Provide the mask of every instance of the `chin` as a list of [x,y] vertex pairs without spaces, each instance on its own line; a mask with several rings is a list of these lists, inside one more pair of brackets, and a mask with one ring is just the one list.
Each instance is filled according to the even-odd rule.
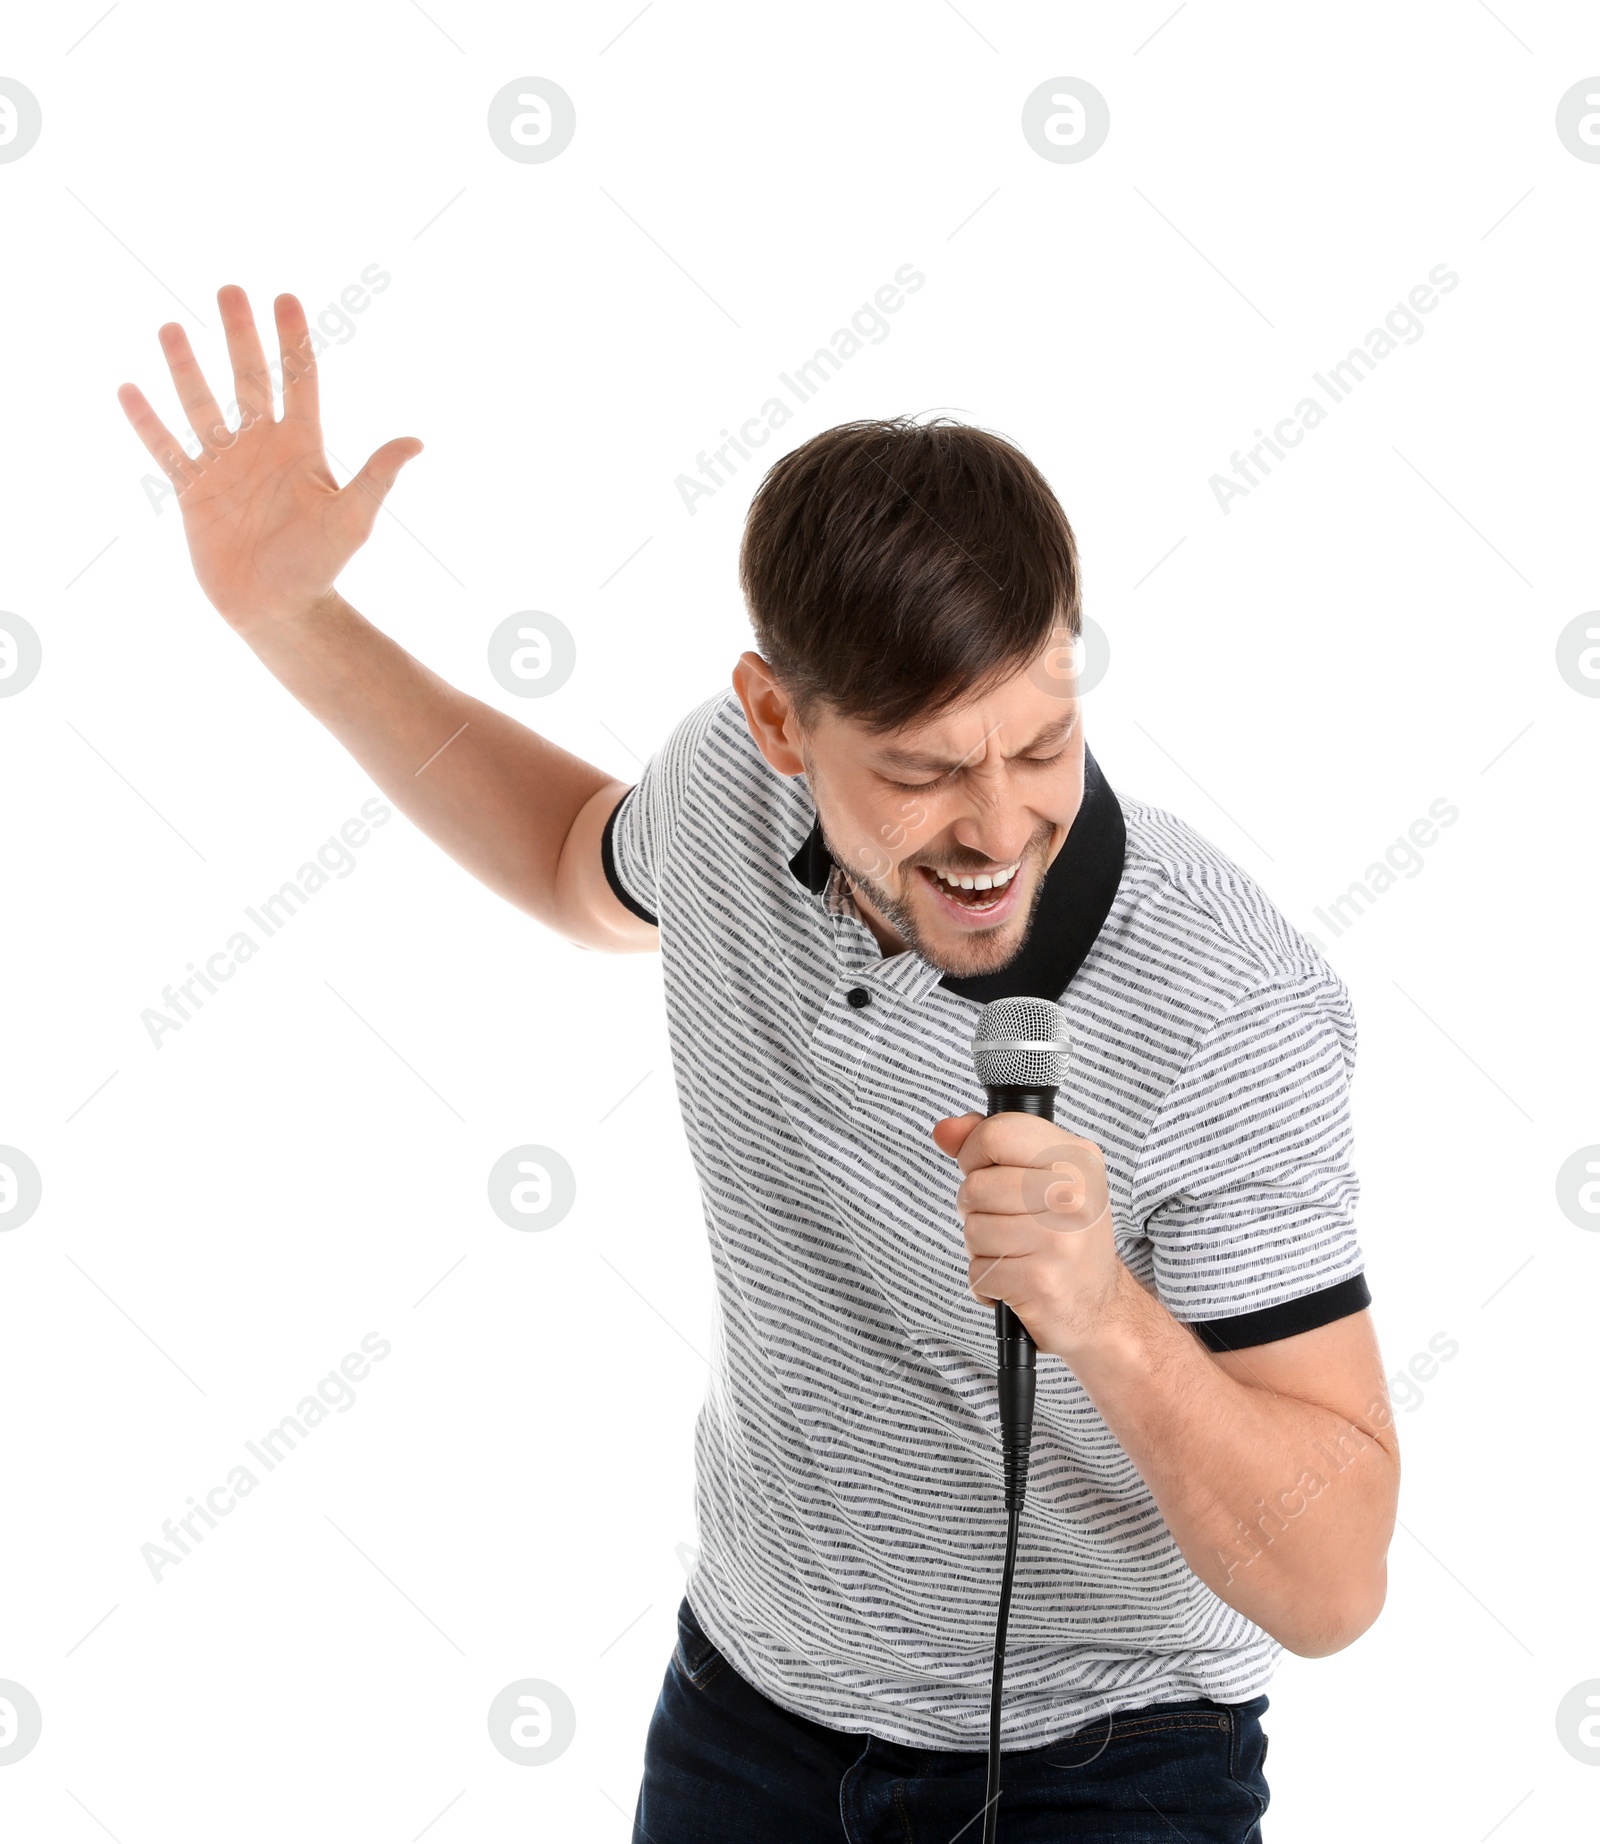
[[943,974],[958,978],[978,977],[1000,971],[1018,956],[1030,935],[1044,881],[1042,870],[1035,872],[1032,887],[1017,892],[1020,899],[1007,917],[987,928],[952,925],[939,901],[925,891],[918,892],[911,905],[915,939],[910,941],[922,957]]
[[972,978],[998,972],[1015,959],[1023,943],[1019,939],[995,947],[986,953],[967,942],[960,953],[928,956],[942,973],[954,978]]
[[1022,949],[1028,933],[1026,920],[1001,925],[991,932],[973,931],[954,931],[944,928],[921,930],[918,951],[943,974],[958,978],[976,977],[998,971],[1009,964]]

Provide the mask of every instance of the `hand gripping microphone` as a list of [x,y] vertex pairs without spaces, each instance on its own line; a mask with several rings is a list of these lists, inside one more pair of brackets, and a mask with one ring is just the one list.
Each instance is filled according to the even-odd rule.
[[[995,1307],[999,1402],[1008,1529],[994,1645],[987,1783],[982,1844],[995,1844],[1000,1772],[1000,1740],[1005,1638],[1015,1567],[1020,1515],[1025,1498],[1035,1397],[1037,1347],[1012,1308],[1002,1302]],[[1066,1015],[1059,1005],[1043,998],[1015,997],[993,1001],[982,1008],[973,1041],[976,1074],[987,1095],[987,1115],[1016,1111],[1053,1121],[1055,1096],[1064,1073],[1068,1046]]]

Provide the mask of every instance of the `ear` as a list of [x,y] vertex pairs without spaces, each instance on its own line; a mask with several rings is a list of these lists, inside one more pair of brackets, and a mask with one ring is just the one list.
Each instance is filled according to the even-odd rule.
[[769,665],[756,652],[746,651],[735,664],[731,680],[744,710],[749,732],[766,761],[780,774],[797,775],[804,773],[804,761],[799,749],[799,727],[791,698],[774,676]]

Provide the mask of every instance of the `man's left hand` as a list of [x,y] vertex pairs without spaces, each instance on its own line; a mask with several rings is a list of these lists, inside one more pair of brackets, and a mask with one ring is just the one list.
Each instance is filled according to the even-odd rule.
[[974,1113],[942,1119],[932,1129],[936,1145],[957,1159],[965,1175],[955,1197],[969,1255],[969,1287],[979,1304],[1008,1303],[1041,1349],[1072,1363],[1123,1322],[1128,1287],[1138,1285],[1116,1251],[1104,1162],[1097,1146],[1047,1121],[1025,1114],[1005,1113],[986,1118]]

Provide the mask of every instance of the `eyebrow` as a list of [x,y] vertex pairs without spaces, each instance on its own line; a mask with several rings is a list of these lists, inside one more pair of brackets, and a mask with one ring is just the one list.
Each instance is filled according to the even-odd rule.
[[[885,766],[944,774],[954,772],[964,766],[967,758],[954,761],[930,755],[889,748],[883,751],[880,760]],[[1017,753],[1024,755],[1055,742],[1064,742],[1079,714],[1075,708],[1047,725]]]

